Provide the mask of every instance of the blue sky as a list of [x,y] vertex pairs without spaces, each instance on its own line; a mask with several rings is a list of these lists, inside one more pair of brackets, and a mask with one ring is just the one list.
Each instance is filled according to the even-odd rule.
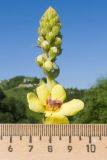
[[35,63],[35,57],[41,53],[40,49],[33,47],[33,45],[36,45],[36,40],[38,36],[37,32],[39,24],[39,21],[44,11],[50,6],[54,7],[57,11],[59,13],[62,24],[63,44],[63,52],[61,56],[59,56],[57,62],[61,68],[61,72],[57,80],[66,87],[88,88],[96,82],[96,79],[107,76],[107,0],[44,0],[0,0],[0,80],[7,79],[13,77],[17,75],[36,76],[40,78],[44,75],[39,67]]

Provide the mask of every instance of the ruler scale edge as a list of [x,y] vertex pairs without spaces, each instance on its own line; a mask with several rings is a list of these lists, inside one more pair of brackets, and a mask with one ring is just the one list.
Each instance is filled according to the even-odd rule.
[[12,136],[10,135],[17,136],[31,136],[29,135],[36,136],[59,136],[57,135],[67,136],[71,135],[72,136],[107,136],[107,124],[69,124],[65,125],[63,124],[59,124],[55,125],[55,124],[50,125],[38,124],[0,124],[0,137],[5,136]]

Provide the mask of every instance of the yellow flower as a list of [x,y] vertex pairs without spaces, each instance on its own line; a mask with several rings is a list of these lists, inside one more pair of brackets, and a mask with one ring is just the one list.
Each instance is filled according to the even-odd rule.
[[66,97],[66,93],[64,89],[61,85],[57,84],[54,86],[53,87],[51,91],[50,91],[46,85],[43,84],[36,88],[36,93],[31,92],[27,94],[27,98],[29,105],[30,110],[35,111],[33,112],[38,112],[45,113],[45,116],[46,118],[44,122],[46,124],[68,124],[69,122],[67,116],[72,116],[79,112],[80,111],[84,108],[84,104],[81,100],[77,99],[74,99],[68,102],[64,103],[62,102],[64,101]]

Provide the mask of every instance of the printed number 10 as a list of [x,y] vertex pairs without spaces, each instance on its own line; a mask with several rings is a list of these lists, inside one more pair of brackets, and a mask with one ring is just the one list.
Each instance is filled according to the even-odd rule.
[[94,144],[90,144],[85,146],[87,147],[87,152],[90,152],[95,153],[96,151],[96,145]]

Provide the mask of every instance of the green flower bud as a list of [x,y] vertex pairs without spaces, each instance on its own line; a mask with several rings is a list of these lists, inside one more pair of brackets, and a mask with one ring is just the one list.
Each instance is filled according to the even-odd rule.
[[50,19],[50,24],[52,27],[56,25],[59,21],[59,16],[57,14],[55,17]]
[[41,55],[37,56],[37,57],[36,61],[39,66],[42,66],[44,61],[43,57],[44,56]]
[[60,71],[59,67],[58,67],[54,69],[53,68],[52,74],[54,80],[58,75],[59,75]]
[[61,23],[57,23],[57,26],[61,29],[62,26]]
[[45,28],[41,28],[41,26],[38,30],[38,33],[41,35],[45,36],[46,34],[46,29]]
[[54,54],[57,54],[58,50],[57,47],[51,47],[50,51],[51,50]]
[[38,43],[41,44],[44,40],[43,36],[39,36],[41,37],[38,37]]
[[52,29],[52,31],[55,36],[59,34],[60,28],[58,26],[54,26]]
[[49,49],[49,45],[48,41],[44,40],[41,45],[42,48],[46,51],[50,50]]
[[62,43],[62,42],[61,38],[57,37],[56,36],[54,45],[60,47]]
[[55,18],[50,20],[50,24],[52,27],[56,25],[56,19]]
[[[57,66],[53,67],[53,68],[49,73],[50,77],[53,79],[54,79],[59,75],[60,71],[59,67],[55,64]],[[53,63],[53,65],[54,65],[54,64]]]
[[40,21],[40,26],[41,28],[45,27],[45,21],[43,20]]
[[58,14],[57,16],[56,14],[55,18],[54,18],[56,23],[60,22]]
[[49,32],[48,34],[47,32],[46,38],[50,44],[54,39],[55,37],[53,33],[54,32]]
[[51,31],[52,29],[51,25],[48,23],[47,23],[45,27],[46,27],[47,33]]
[[54,59],[56,56],[58,52],[58,49],[55,47],[51,47],[50,51],[49,52],[49,57],[52,59]]
[[43,64],[43,68],[47,71],[48,71],[52,70],[53,66],[53,63],[49,60],[48,60]]
[[42,66],[43,64],[47,59],[47,55],[44,53],[41,55],[37,56],[36,61],[39,66]]
[[49,7],[47,11],[44,13],[44,17],[47,17],[48,19],[49,20],[53,18],[57,15],[56,11],[51,7]]

